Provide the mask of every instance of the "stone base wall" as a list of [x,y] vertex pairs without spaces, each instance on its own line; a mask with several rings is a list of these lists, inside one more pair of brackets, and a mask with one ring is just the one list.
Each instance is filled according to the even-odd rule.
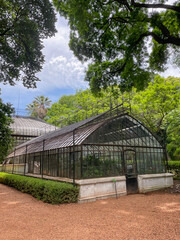
[[139,192],[142,193],[143,193],[156,190],[165,188],[173,186],[173,174],[169,173],[164,173],[160,174],[154,174],[138,175],[138,184]]
[[[103,199],[107,198],[114,197],[118,196],[127,195],[126,182],[126,176],[118,176],[116,177],[97,178],[89,179],[75,180],[75,182],[79,187],[79,198],[78,202],[81,203],[91,201],[95,201],[98,199]],[[157,190],[173,186],[173,174],[169,173],[163,173],[161,174],[153,174],[139,175],[137,176],[138,186],[139,193],[143,193]],[[24,164],[14,164],[14,174],[24,174]],[[0,171],[12,173],[13,164],[8,164],[5,166],[0,165]],[[48,179],[59,181],[71,182],[72,184],[73,180],[71,179],[59,178],[57,177],[43,176],[43,178]],[[26,165],[26,174],[33,177],[42,178],[41,175],[32,174],[28,174],[28,165]],[[117,189],[117,194],[116,192]]]
[[[93,179],[76,180],[76,184],[78,185],[80,190],[79,195],[79,203],[91,201],[95,201],[98,199],[103,199],[111,197],[116,197],[116,188],[117,190],[117,196],[125,195],[127,194],[126,185],[126,180],[125,176],[119,176],[117,177],[95,178]],[[116,182],[114,181],[115,179],[116,181]]]
[[[124,176],[118,176],[118,177],[96,178],[94,179],[76,180],[76,184],[78,185],[80,189],[79,196],[79,203],[81,203],[91,201],[95,201],[98,199],[103,199],[112,197],[116,197],[115,184],[116,184],[117,191],[117,196],[127,195],[126,182],[126,177]],[[169,173],[164,173],[160,174],[154,174],[138,175],[137,179],[138,183],[138,187],[139,193],[143,193],[157,190],[173,186],[173,174]],[[114,178],[116,181],[116,183],[113,180]]]

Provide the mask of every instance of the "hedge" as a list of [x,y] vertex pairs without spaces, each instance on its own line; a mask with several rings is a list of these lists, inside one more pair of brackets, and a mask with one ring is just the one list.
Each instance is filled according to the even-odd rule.
[[71,184],[67,183],[58,182],[49,180],[39,179],[23,176],[5,173],[0,172],[0,183],[2,183],[15,188],[21,192],[30,194],[37,199],[47,203],[57,204],[68,203],[73,203],[77,202],[78,198],[79,189]]
[[175,174],[175,178],[178,179],[180,179],[180,161],[168,161],[168,167],[169,171]]

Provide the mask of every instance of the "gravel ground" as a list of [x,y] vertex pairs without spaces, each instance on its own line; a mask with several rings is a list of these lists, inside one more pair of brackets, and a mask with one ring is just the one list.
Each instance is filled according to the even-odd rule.
[[43,239],[52,240],[109,240],[119,239],[138,240],[154,239],[158,240],[175,239],[180,240],[180,194],[163,191],[145,194],[135,194],[112,199],[102,200],[90,203],[59,205],[50,205],[37,200],[28,194],[24,194],[4,185],[0,184],[0,240],[20,239],[27,240],[39,240]]

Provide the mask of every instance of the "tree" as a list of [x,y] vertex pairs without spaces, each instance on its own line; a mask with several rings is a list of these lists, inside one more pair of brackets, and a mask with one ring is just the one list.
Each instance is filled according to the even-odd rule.
[[166,131],[167,137],[167,150],[171,158],[176,160],[180,160],[180,108],[177,108],[172,111],[167,115],[163,125]]
[[180,63],[179,59],[180,33],[180,3],[176,2],[172,5],[166,4],[164,0],[155,1],[152,3],[148,0],[138,2],[134,0],[89,0],[85,1],[81,0],[53,0],[54,5],[61,15],[68,19],[71,30],[69,46],[79,60],[83,61],[92,60],[92,64],[90,64],[86,74],[85,80],[89,81],[92,91],[96,94],[103,88],[114,85],[118,85],[122,91],[126,90],[130,90],[133,86],[140,90],[142,90],[152,78],[154,72],[164,71],[165,66],[170,56],[173,56],[174,61],[179,67]]
[[38,117],[36,118],[44,119],[46,117],[48,109],[46,108],[49,107],[51,104],[51,99],[50,101],[48,97],[41,96],[37,96],[33,102],[31,104],[27,105],[26,111],[27,110],[29,111],[29,115],[33,117]]
[[89,89],[83,91],[82,90],[78,90],[75,95],[63,96],[61,97],[57,103],[52,104],[51,108],[49,109],[48,110],[47,117],[47,121],[52,124],[60,127],[64,126],[80,121],[98,114],[103,112],[109,109],[109,93],[104,93],[101,98],[97,98],[93,96],[93,95]]
[[[139,117],[151,130],[159,134],[159,135],[163,134],[163,123],[167,115],[172,111],[180,106],[180,78],[176,78],[172,77],[166,78],[166,79],[156,75],[153,82],[149,83],[148,87],[144,91],[138,92],[134,92],[131,97],[131,106],[133,113]],[[128,96],[126,93],[126,100]],[[127,100],[124,101],[127,102]]]
[[148,87],[143,91],[138,92],[134,88],[132,92],[123,94],[124,102],[124,107],[131,107],[132,113],[155,133],[159,136],[159,139],[164,146],[168,143],[167,139],[168,135],[167,130],[167,126],[163,125],[168,121],[166,119],[170,113],[176,109],[180,107],[180,78],[176,78],[172,77],[166,78],[166,79],[159,76],[156,76],[153,81],[154,82],[149,83]]
[[[74,103],[75,99],[75,96],[73,95],[67,95],[69,96],[63,95],[59,100],[58,102],[52,104],[51,108],[48,109],[47,117],[47,121],[52,124],[56,126],[68,125],[72,123],[70,119],[69,120],[69,115],[72,114],[72,111],[75,111]],[[62,120],[61,122],[62,118],[63,119],[63,123],[62,124]],[[67,120],[64,120],[65,119]]]
[[[111,88],[109,88],[105,91],[101,91],[102,95],[101,98],[95,98],[89,89],[77,91],[75,95],[67,96],[63,96],[58,102],[53,104],[48,110],[47,117],[49,123],[59,126],[65,126],[77,122],[106,111],[113,107],[117,106],[119,104],[123,104],[123,107],[148,127],[159,136],[159,140],[165,145],[167,145],[167,149],[170,156],[177,158],[177,154],[179,154],[179,148],[180,144],[178,135],[179,133],[179,119],[178,115],[180,106],[180,78],[169,77],[165,79],[157,75],[144,91],[138,91],[134,87],[131,92],[120,93],[118,88],[114,89],[113,93],[111,92]],[[116,95],[113,97],[114,91]]]
[[2,163],[6,156],[8,152],[8,151],[12,146],[12,139],[11,135],[10,124],[12,123],[11,114],[12,114],[14,110],[9,103],[5,104],[3,103],[1,97],[0,99],[0,163]]
[[15,81],[22,80],[24,86],[28,87],[28,88],[36,86],[36,82],[40,80],[36,77],[36,73],[40,71],[44,62],[44,57],[42,53],[43,44],[42,43],[42,39],[53,36],[56,32],[55,25],[56,18],[52,4],[49,0],[43,0],[45,1],[37,0],[10,0],[8,1],[4,0],[0,0],[0,70],[0,82],[7,83],[11,85],[15,85]]

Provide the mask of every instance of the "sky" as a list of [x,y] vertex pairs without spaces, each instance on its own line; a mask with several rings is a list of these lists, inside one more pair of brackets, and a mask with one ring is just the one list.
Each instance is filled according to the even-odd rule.
[[31,103],[34,99],[34,97],[43,95],[49,98],[52,102],[56,102],[63,94],[67,95],[74,94],[77,89],[85,89],[88,87],[88,83],[84,81],[85,71],[85,65],[84,65],[74,57],[73,52],[69,48],[69,37],[70,31],[67,22],[64,18],[57,15],[58,20],[56,24],[57,32],[54,37],[44,40],[44,47],[43,52],[45,56],[45,63],[41,72],[36,75],[42,80],[37,83],[37,89],[27,89],[19,82],[14,86],[0,84],[1,96],[0,96],[5,103],[9,102],[13,104],[13,106],[18,114],[23,115],[27,104]]
[[[53,101],[52,103],[57,101],[63,95],[68,95],[73,94],[79,89],[84,89],[88,88],[88,83],[84,81],[85,71],[87,64],[83,65],[73,54],[73,53],[69,48],[69,36],[70,32],[69,27],[67,22],[64,18],[57,15],[58,20],[56,24],[57,32],[54,37],[43,40],[44,46],[43,52],[45,56],[45,63],[41,72],[36,75],[42,80],[37,83],[37,89],[27,89],[19,82],[14,86],[0,84],[1,96],[0,96],[5,103],[10,102],[16,110],[16,114],[22,115],[26,114],[25,110],[26,106],[32,102],[35,97],[43,95]],[[173,67],[169,65],[169,67],[161,76],[167,77],[172,76],[179,77],[180,75],[179,69]]]

